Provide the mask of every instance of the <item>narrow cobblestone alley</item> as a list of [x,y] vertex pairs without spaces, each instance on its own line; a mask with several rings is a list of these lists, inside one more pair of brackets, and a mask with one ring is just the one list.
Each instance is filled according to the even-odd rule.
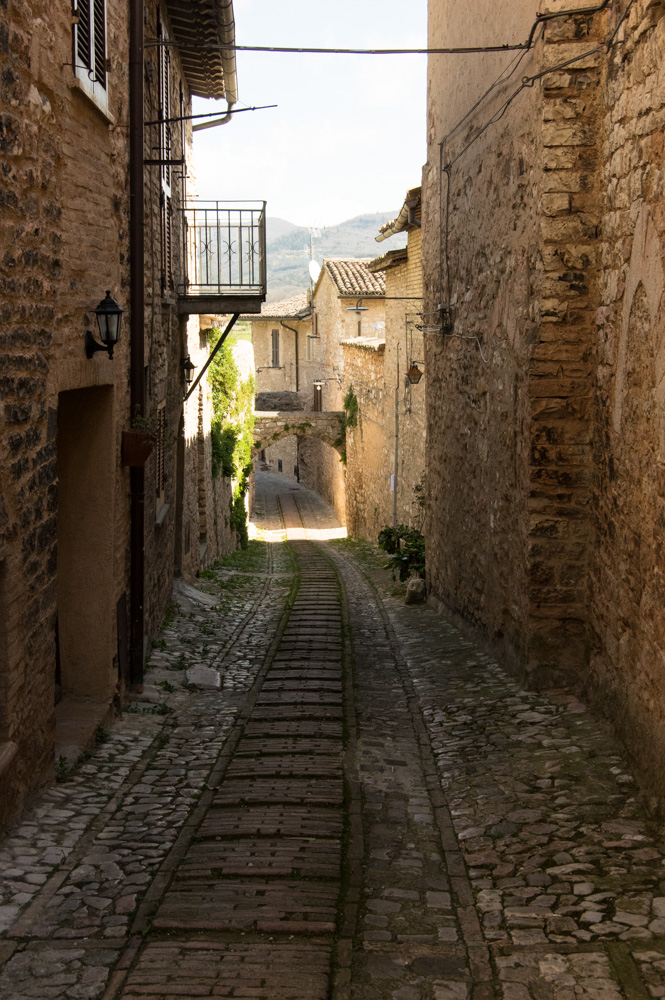
[[1,841],[0,999],[185,1000],[201,997],[282,1000],[636,1000],[665,996],[665,855],[662,839],[645,821],[637,785],[611,733],[573,695],[525,693],[455,622],[427,606],[408,606],[371,549],[343,538],[333,514],[317,496],[274,474],[258,474],[254,542],[199,579],[197,588],[182,586],[150,658],[144,694],[71,770],[60,761],[60,782],[40,795],[23,821]]

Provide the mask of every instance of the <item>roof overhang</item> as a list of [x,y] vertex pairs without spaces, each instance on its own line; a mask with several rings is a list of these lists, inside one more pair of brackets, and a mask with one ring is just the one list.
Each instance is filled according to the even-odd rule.
[[406,246],[395,250],[389,251],[371,261],[368,265],[368,269],[372,272],[385,271],[407,261],[408,259],[408,250]]
[[233,0],[166,0],[171,28],[180,56],[185,77],[193,95],[206,98],[225,99],[230,106],[238,100],[235,49],[235,28],[233,8]]
[[374,240],[380,242],[400,232],[404,232],[421,227],[421,186],[408,190],[402,209],[397,217],[381,227],[378,235]]

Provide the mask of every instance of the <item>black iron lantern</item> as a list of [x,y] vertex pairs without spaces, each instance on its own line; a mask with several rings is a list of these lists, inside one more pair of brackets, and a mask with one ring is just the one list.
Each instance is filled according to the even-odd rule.
[[86,356],[90,359],[97,351],[106,350],[111,360],[113,356],[113,349],[119,338],[122,315],[124,311],[111,296],[108,289],[105,297],[94,310],[97,320],[101,344],[96,341],[91,331],[86,331],[85,342]]
[[407,377],[410,384],[418,384],[422,377],[423,373],[418,367],[417,363],[413,362],[407,373]]
[[193,374],[197,367],[193,364],[189,355],[188,355],[181,361],[181,366],[185,376],[186,383],[189,387],[193,380]]

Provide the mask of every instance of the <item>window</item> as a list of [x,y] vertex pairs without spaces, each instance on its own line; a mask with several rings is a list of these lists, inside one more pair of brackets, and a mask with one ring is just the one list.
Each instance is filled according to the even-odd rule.
[[308,334],[306,342],[306,360],[310,363],[313,359],[313,337]]
[[322,412],[322,385],[315,383],[314,386],[314,393],[313,408],[314,412]]
[[106,110],[108,106],[107,81],[108,67],[106,49],[106,0],[75,0],[75,21],[73,29],[74,65],[74,72],[84,91],[97,104]]
[[272,333],[272,357],[271,366],[275,368],[279,368],[279,330],[273,328]]

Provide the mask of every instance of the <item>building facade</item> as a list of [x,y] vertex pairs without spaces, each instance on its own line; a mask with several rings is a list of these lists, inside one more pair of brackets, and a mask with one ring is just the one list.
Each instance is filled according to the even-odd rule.
[[[129,415],[127,312],[130,283],[127,238],[129,221],[127,129],[116,128],[127,113],[128,5],[108,0],[100,18],[97,6],[82,4],[75,25],[69,12],[47,3],[7,5],[2,40],[6,83],[0,95],[2,112],[3,202],[0,258],[2,402],[0,453],[0,799],[5,820],[18,814],[30,789],[53,773],[55,698],[95,702],[102,717],[117,689],[118,609],[128,590],[129,511],[127,506],[128,474],[119,461],[122,427]],[[126,312],[112,361],[104,351],[87,360],[84,339],[86,329],[97,332],[94,309],[108,290]]]
[[[235,100],[234,56],[208,54],[204,69],[195,52],[200,33],[227,42],[234,32],[231,3],[183,12],[183,3],[122,3],[111,0],[77,0],[73,14],[47,2],[27,5],[9,0],[0,34],[5,69],[0,97],[0,142],[4,163],[0,241],[0,360],[2,395],[0,437],[0,824],[17,817],[29,792],[53,775],[55,745],[73,754],[120,703],[128,685],[141,683],[145,649],[170,600],[174,572],[192,573],[232,541],[213,523],[225,490],[209,476],[209,419],[204,388],[185,402],[187,355],[200,365],[207,351],[197,314],[258,308],[266,290],[261,270],[242,282],[232,264],[227,275],[201,275],[208,263],[201,241],[207,233],[186,187],[191,157],[191,94]],[[95,314],[112,300],[123,310],[118,343],[109,349],[89,350],[100,337]],[[252,208],[240,228],[250,238],[263,213]]]
[[377,237],[379,243],[399,233],[407,233],[408,246],[387,252],[368,265],[371,272],[385,275],[385,329],[376,331],[383,335],[350,338],[343,342],[345,386],[352,387],[358,402],[357,423],[347,429],[347,524],[350,534],[376,541],[379,532],[384,526],[403,524],[421,527],[421,507],[413,488],[424,486],[425,456],[425,394],[427,390],[422,325],[421,193],[419,188],[408,191],[403,208],[398,217],[385,225]]
[[425,353],[428,375],[427,434],[429,505],[427,534],[429,583],[434,594],[483,628],[493,643],[533,687],[579,684],[606,710],[662,797],[665,754],[665,699],[660,695],[664,654],[660,592],[661,343],[663,330],[664,170],[662,135],[665,20],[659,4],[638,0],[633,4],[608,3],[593,11],[558,8],[539,16],[536,3],[430,4],[430,45],[524,44],[512,55],[487,52],[431,61],[429,70],[428,141],[423,220]]
[[[342,412],[346,392],[343,343],[349,338],[383,335],[385,321],[383,300],[385,288],[382,271],[373,273],[364,259],[326,259],[311,294],[305,293],[283,302],[265,304],[260,317],[250,317],[256,362],[257,393],[256,410],[323,412]],[[291,435],[262,450],[260,457],[272,470],[301,482],[321,495],[335,510],[341,524],[346,524],[346,470],[339,451],[312,434]]]

